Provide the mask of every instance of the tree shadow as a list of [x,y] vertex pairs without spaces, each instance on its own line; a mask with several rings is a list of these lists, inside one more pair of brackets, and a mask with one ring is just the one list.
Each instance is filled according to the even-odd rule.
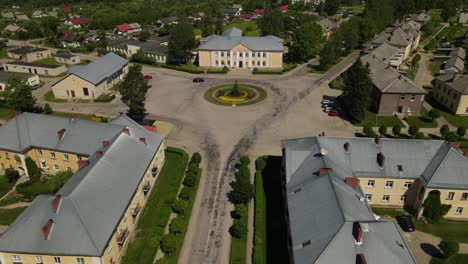
[[281,180],[282,157],[274,156],[269,156],[267,160],[266,166],[262,173],[263,185],[265,191],[266,201],[267,236],[266,247],[267,245],[267,263],[282,263],[286,264],[289,263],[287,229],[285,207],[284,209],[285,201],[283,196]]
[[421,248],[424,252],[432,257],[435,257],[442,258],[442,254],[441,253],[437,247],[431,244],[427,243],[421,243],[420,246]]

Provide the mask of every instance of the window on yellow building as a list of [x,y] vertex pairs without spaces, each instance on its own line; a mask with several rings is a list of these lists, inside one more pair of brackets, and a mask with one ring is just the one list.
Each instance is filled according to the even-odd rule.
[[69,161],[69,156],[67,154],[63,154],[63,160],[65,161]]
[[407,196],[406,195],[402,195],[400,198],[400,203],[405,203],[407,199]]
[[67,167],[67,170],[70,171],[73,169],[71,167]]
[[61,263],[61,258],[59,257],[54,257],[54,264],[61,264],[62,262]]
[[5,157],[6,159],[10,159],[9,154],[8,152],[5,152]]
[[42,156],[43,155],[42,150],[37,149],[39,150],[37,150],[37,155],[40,156]]
[[463,193],[461,199],[462,200],[467,200],[468,198],[468,193]]
[[371,202],[372,198],[372,194],[366,194],[365,197],[366,195],[366,200],[369,202]]
[[85,262],[84,258],[77,258],[77,264],[85,264]]
[[387,189],[392,189],[393,187],[393,183],[395,182],[391,181],[387,181],[385,187]]
[[409,189],[411,187],[412,183],[413,182],[405,182],[404,187],[405,189]]
[[367,188],[374,188],[375,185],[375,181],[373,180],[368,180],[367,184]]
[[21,257],[17,255],[13,255],[12,257],[13,263],[21,263]]
[[43,262],[43,260],[41,256],[37,256],[35,257],[36,263],[37,264],[42,264]]
[[455,213],[456,214],[461,215],[463,211],[463,207],[457,207]]
[[59,166],[57,164],[53,164],[53,167],[55,171],[59,171]]
[[387,203],[389,202],[390,196],[391,195],[383,195],[382,200],[382,202]]
[[453,200],[454,198],[454,194],[456,193],[452,192],[449,192],[447,198],[447,200]]
[[53,152],[50,153],[52,159],[56,159],[56,154]]
[[41,168],[46,168],[47,166],[46,167],[46,162],[44,161],[42,161],[40,162]]

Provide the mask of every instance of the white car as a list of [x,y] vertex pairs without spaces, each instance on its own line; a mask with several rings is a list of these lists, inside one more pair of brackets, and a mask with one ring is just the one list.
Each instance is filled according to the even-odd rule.
[[326,107],[324,110],[325,113],[329,113],[329,112],[337,110],[333,107]]

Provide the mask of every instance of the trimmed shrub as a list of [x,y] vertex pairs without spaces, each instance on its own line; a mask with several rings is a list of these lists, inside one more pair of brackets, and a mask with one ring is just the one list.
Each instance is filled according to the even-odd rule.
[[15,183],[20,177],[20,175],[18,171],[12,168],[7,168],[5,171],[5,176],[7,179],[9,183]]
[[419,127],[415,126],[410,126],[408,130],[408,133],[414,138],[416,137],[419,132]]
[[267,164],[267,158],[264,156],[257,158],[257,160],[255,162],[256,170],[259,171],[263,171]]
[[48,115],[52,113],[53,111],[51,107],[47,102],[44,106],[44,109],[43,107],[45,114],[46,114]]
[[248,209],[246,205],[242,204],[239,204],[235,205],[235,210],[233,212],[233,217],[237,219],[240,219],[246,217],[248,213]]
[[185,228],[185,221],[182,216],[179,215],[173,219],[172,220],[169,226],[169,232],[173,234],[179,234],[183,232]]
[[34,181],[36,180],[39,180],[41,175],[41,171],[40,169],[33,160],[29,157],[28,156],[25,160],[25,163],[30,179]]
[[444,215],[451,209],[451,205],[441,204],[440,196],[440,192],[436,191],[431,191],[427,197],[423,204],[424,211],[423,212],[423,216],[427,218],[428,221],[432,223],[436,223],[441,220]]
[[375,137],[375,133],[372,127],[368,125],[367,125],[363,127],[363,134],[367,137]]
[[184,185],[190,187],[194,187],[197,182],[197,177],[192,174],[189,174],[187,173],[184,179],[183,184]]
[[202,160],[202,158],[200,154],[200,153],[197,152],[193,154],[190,160],[191,165],[192,164],[197,164],[195,165],[199,166]]
[[425,137],[424,133],[422,132],[418,132],[415,137],[417,139],[424,139]]
[[178,196],[180,199],[185,200],[190,200],[192,193],[193,193],[193,189],[187,186],[183,187]]
[[443,137],[447,132],[451,131],[450,130],[447,124],[444,124],[440,129],[440,133]]
[[455,255],[459,252],[459,245],[456,241],[450,240],[442,240],[439,245],[440,251],[441,249],[442,254],[445,258],[449,258]]
[[177,199],[172,205],[172,211],[177,214],[182,215],[184,215],[187,209],[188,205],[187,201],[181,199]]
[[173,234],[169,234],[165,235],[161,242],[160,249],[167,255],[172,255],[175,251],[177,247],[177,237]]
[[466,128],[464,127],[460,127],[456,130],[458,131],[456,132],[458,136],[462,137],[465,136],[466,132]]
[[242,156],[240,159],[240,164],[242,165],[246,165],[248,166],[250,164],[250,160],[248,156]]
[[378,130],[381,135],[383,135],[387,133],[387,127],[385,125],[381,125]]
[[446,141],[450,142],[454,142],[458,140],[458,136],[455,132],[451,131],[449,131],[443,135],[443,137]]
[[400,125],[396,125],[392,128],[392,132],[395,137],[399,137],[401,134],[401,127]]
[[245,237],[248,231],[247,225],[244,222],[246,221],[235,219],[232,227],[231,228],[231,235],[236,238],[240,239]]

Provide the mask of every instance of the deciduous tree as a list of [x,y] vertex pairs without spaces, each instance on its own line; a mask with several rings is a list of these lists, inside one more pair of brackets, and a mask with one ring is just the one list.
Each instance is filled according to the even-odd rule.
[[306,61],[311,58],[315,56],[320,50],[325,40],[322,34],[322,30],[320,26],[316,23],[307,23],[298,28],[294,31],[293,44],[290,53],[291,53],[291,57],[294,61],[301,62]]
[[5,91],[2,94],[8,107],[15,110],[25,112],[34,112],[36,109],[35,102],[36,104],[36,98],[32,94],[32,87],[26,83],[26,81],[18,77],[12,77],[7,83]]
[[180,19],[179,23],[172,28],[169,34],[169,44],[168,46],[169,62],[175,64],[181,63],[185,63],[189,55],[190,50],[191,50],[196,46],[195,37],[192,26],[184,19]]

